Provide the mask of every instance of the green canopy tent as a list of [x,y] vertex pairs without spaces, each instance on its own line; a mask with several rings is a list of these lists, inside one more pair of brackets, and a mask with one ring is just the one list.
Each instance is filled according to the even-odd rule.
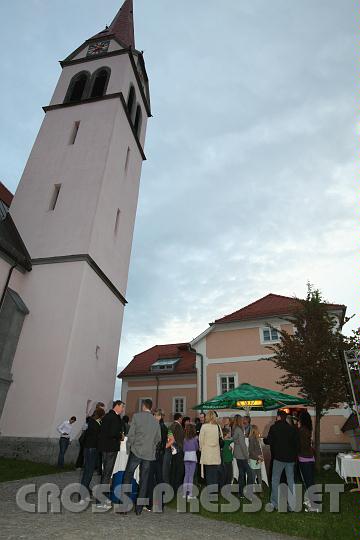
[[244,383],[236,388],[193,407],[194,410],[217,410],[221,409],[252,410],[257,410],[268,411],[290,406],[305,405],[310,404],[308,400],[291,395],[252,385],[247,383]]

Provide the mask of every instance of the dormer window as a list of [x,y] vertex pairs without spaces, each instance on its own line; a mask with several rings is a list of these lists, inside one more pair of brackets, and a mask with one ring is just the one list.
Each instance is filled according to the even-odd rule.
[[180,358],[159,358],[151,367],[151,371],[159,371],[163,372],[165,371],[169,372],[170,371],[174,371],[176,364],[179,362]]

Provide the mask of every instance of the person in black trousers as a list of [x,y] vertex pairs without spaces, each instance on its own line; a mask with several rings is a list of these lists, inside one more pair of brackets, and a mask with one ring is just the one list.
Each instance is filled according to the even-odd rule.
[[[113,401],[113,407],[103,418],[100,430],[98,444],[98,449],[102,454],[103,467],[100,484],[104,485],[108,485],[110,491],[110,482],[117,455],[117,454],[120,449],[121,440],[124,433],[122,421],[120,416],[124,410],[125,405],[121,400]],[[102,506],[98,501],[98,506],[110,507],[112,502],[108,499]]]
[[[75,465],[76,469],[82,469],[84,465],[84,445],[86,433],[87,428],[89,419],[92,416],[90,415],[86,417],[85,425],[80,436],[78,440],[80,447],[77,459]],[[102,402],[97,402],[93,416],[99,408],[102,410],[104,414],[102,416],[105,414],[105,404]],[[99,452],[98,455],[98,461],[96,466],[101,472],[101,457],[100,460],[100,467],[99,464]]]
[[[158,408],[154,411],[154,415],[155,419],[159,422],[161,434],[161,441],[159,441],[156,447],[155,460],[151,462],[150,468],[149,479],[148,491],[149,503],[149,509],[151,509],[153,505],[153,494],[155,487],[163,482],[163,464],[166,447],[168,436],[168,429],[164,422],[164,418],[165,414],[163,410]],[[160,501],[155,501],[159,504],[156,506],[160,506]],[[161,507],[163,507],[163,501],[161,501]]]
[[170,481],[171,485],[174,491],[176,495],[178,490],[181,485],[182,485],[184,477],[184,454],[183,450],[184,436],[184,432],[182,426],[182,417],[181,413],[174,413],[174,421],[170,428],[173,434],[175,441],[176,453],[172,455],[170,475]]
[[96,465],[98,457],[98,443],[101,423],[101,419],[105,416],[105,411],[100,408],[95,410],[94,414],[87,419],[87,428],[85,432],[83,445],[84,451],[84,468],[80,484],[81,483],[89,492],[90,495],[80,500],[80,504],[84,504],[90,500],[91,493],[90,484]]

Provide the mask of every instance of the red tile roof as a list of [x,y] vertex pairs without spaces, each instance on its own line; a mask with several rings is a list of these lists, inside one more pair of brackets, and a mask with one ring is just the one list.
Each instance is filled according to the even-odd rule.
[[125,0],[125,1],[110,25],[107,29],[101,32],[89,39],[100,38],[104,38],[114,36],[122,43],[128,47],[130,46],[135,49],[134,23],[133,16],[133,0]]
[[[270,294],[238,310],[231,314],[215,320],[215,323],[228,323],[253,319],[269,317],[270,316],[287,315],[294,311],[298,307],[299,303],[296,299],[289,297],[274,294]],[[335,304],[326,304],[330,310],[331,309],[345,311],[347,306]]]
[[13,198],[13,194],[8,190],[2,182],[0,182],[0,200],[2,201],[9,207],[11,203]]
[[[118,374],[119,379],[120,378],[131,376],[149,375],[153,376],[158,375],[185,374],[191,374],[196,373],[195,362],[196,364],[196,357],[195,353],[188,350],[189,344],[187,343],[179,343],[177,344],[156,345],[149,349],[133,357],[133,359],[123,371]],[[151,365],[161,358],[180,358],[179,362],[176,365],[174,371],[156,372],[151,371]]]

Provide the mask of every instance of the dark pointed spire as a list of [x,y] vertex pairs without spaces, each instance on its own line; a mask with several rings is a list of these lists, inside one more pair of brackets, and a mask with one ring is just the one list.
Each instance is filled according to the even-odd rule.
[[126,46],[129,47],[135,48],[134,22],[133,17],[133,0],[125,0],[122,6],[109,26],[103,31],[95,35],[91,39],[103,37],[113,36]]

